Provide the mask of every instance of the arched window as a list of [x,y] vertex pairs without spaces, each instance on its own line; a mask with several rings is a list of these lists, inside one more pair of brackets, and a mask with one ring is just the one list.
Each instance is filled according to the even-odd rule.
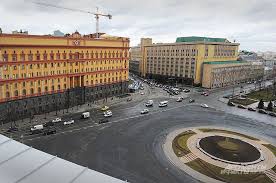
[[26,96],[26,89],[23,89],[22,94],[24,96]]
[[49,87],[45,86],[45,92],[48,92],[48,88]]
[[10,98],[10,93],[8,92],[6,92],[6,98]]
[[18,95],[18,90],[15,90],[14,92],[14,96],[17,97]]
[[30,92],[31,95],[34,94],[34,89],[32,88],[31,87]]
[[38,87],[38,93],[41,93],[41,89],[42,88]]

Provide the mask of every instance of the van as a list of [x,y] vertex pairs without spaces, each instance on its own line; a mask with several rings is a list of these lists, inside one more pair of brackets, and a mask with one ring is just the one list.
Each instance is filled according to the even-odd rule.
[[147,106],[145,107],[149,107],[153,106],[153,100],[148,100],[145,105]]
[[159,107],[166,107],[168,105],[168,101],[163,101],[159,103]]
[[43,130],[43,125],[36,125],[32,127],[31,130],[31,131],[42,130]]
[[82,112],[81,118],[85,119],[90,117],[90,112],[84,112],[83,114]]

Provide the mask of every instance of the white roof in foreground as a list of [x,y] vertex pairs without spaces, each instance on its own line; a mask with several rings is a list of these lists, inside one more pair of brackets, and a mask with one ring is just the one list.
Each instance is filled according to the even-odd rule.
[[123,183],[123,181],[95,171],[78,165],[73,163],[40,151],[28,146],[8,138],[0,134],[0,182],[7,183],[74,183]]

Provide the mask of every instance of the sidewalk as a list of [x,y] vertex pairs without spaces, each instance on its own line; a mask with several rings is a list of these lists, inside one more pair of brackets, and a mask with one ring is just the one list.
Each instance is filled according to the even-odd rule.
[[[114,106],[120,104],[127,103],[127,98],[129,98],[130,97],[121,98],[115,97],[111,97],[109,98],[100,100],[69,108],[67,113],[67,109],[63,109],[58,111],[53,111],[49,113],[40,115],[35,115],[31,121],[30,118],[26,118],[22,120],[15,121],[16,126],[19,128],[27,127],[48,122],[58,117],[63,118],[61,117],[67,116],[72,114],[84,112],[90,110],[95,110],[100,108],[105,105],[110,106]],[[0,126],[0,131],[6,131],[11,125],[11,123],[14,127],[14,122],[8,122]],[[132,102],[133,101],[141,100],[141,95],[138,93],[131,93]],[[149,93],[150,92],[146,93],[149,94]]]

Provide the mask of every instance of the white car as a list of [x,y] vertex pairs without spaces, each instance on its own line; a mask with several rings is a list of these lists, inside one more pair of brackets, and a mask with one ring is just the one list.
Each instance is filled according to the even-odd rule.
[[145,114],[149,113],[149,110],[147,109],[143,109],[141,112],[141,114]]
[[105,112],[104,113],[104,117],[111,117],[112,116],[112,112],[111,111],[107,111]]
[[209,108],[210,107],[206,104],[201,104],[201,107],[205,108]]
[[159,103],[159,107],[166,107],[168,105],[168,101],[163,101]]
[[178,102],[182,102],[183,99],[180,97],[175,101]]
[[54,123],[61,122],[61,118],[55,118],[57,119],[53,119],[52,122]]
[[68,120],[70,121],[66,121],[62,124],[66,125],[69,125],[74,123],[74,120]]
[[139,94],[143,95],[146,94],[142,92]]

